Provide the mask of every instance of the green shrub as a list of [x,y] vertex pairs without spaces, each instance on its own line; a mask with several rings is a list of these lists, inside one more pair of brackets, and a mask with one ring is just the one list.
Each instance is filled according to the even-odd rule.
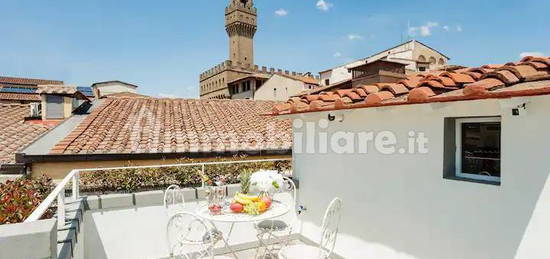
[[[174,167],[138,168],[111,170],[101,170],[82,173],[80,179],[80,191],[86,193],[132,192],[163,189],[174,183],[182,187],[194,187],[201,186],[202,182],[200,174],[202,166],[198,165],[196,166]],[[291,169],[291,161],[277,161],[275,162],[266,162],[208,165],[205,166],[205,175],[209,178],[215,180],[221,177],[224,178],[227,184],[235,184],[240,182],[239,176],[242,172],[247,170],[252,171],[263,169],[276,170],[280,172],[286,171]],[[191,159],[183,159],[176,162],[180,164],[197,163],[198,161]],[[237,160],[243,160],[244,157],[236,157],[232,159],[219,159],[211,160],[217,162]]]
[[[6,224],[23,222],[34,210],[48,195],[53,190],[54,186],[51,179],[44,176],[42,177],[33,179],[21,178],[14,181],[8,181],[4,184],[0,184],[0,224]],[[54,212],[50,209],[44,214],[42,218],[51,218]]]

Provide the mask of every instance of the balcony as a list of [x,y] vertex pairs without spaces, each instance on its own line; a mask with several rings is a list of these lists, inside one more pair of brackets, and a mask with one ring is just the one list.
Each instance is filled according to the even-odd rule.
[[[61,181],[52,192],[24,222],[10,227],[23,227],[10,231],[16,234],[18,240],[24,240],[17,247],[37,247],[22,257],[47,257],[51,254],[59,258],[171,258],[167,226],[171,217],[180,212],[198,213],[199,208],[206,206],[206,188],[202,186],[185,188],[181,189],[184,202],[173,205],[164,205],[165,190],[158,190],[129,193],[89,194],[80,193],[80,176],[98,169],[87,169],[85,170],[74,170]],[[213,227],[223,233],[227,245],[219,239],[213,250],[214,254],[246,259],[251,258],[261,258],[270,253],[261,247],[255,220],[248,220],[233,224],[228,222],[212,222]],[[292,230],[275,238],[263,238],[263,242],[271,248],[275,243],[296,244],[312,244],[314,243],[300,234],[301,223],[291,193],[281,192],[273,196],[275,201],[289,208],[288,213],[276,218],[290,224]],[[195,167],[205,171],[205,167],[260,162],[270,162],[278,160],[255,160],[249,161],[202,163],[159,166],[159,168],[186,167]],[[239,184],[230,184],[222,187],[227,197],[231,197],[242,189]],[[52,209],[57,211],[53,219],[41,219],[45,212]],[[19,248],[6,253],[18,259]],[[107,168],[100,171],[119,170],[124,168]],[[136,169],[148,167],[131,167],[123,169]],[[37,231],[41,234],[36,238]],[[318,215],[319,220],[324,215]]]

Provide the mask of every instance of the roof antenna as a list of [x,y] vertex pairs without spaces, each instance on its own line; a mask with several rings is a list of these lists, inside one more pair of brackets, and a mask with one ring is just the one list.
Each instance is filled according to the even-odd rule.
[[401,23],[400,41],[400,43],[401,43],[405,42],[403,41],[404,37],[402,27],[403,26]]
[[410,30],[410,20],[408,20],[407,23],[407,29],[405,33],[406,33],[406,36],[408,42],[410,39],[410,32],[409,34]]

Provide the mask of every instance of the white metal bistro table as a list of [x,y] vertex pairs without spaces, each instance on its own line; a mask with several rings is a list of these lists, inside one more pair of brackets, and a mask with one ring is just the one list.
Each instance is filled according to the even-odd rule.
[[227,237],[221,236],[224,240],[225,246],[232,254],[236,258],[238,258],[234,249],[229,246],[229,241],[231,237],[234,227],[235,223],[252,223],[270,219],[277,218],[283,216],[289,212],[290,210],[288,206],[282,203],[277,201],[273,201],[271,207],[265,212],[259,215],[250,215],[243,213],[234,213],[228,208],[224,208],[221,215],[211,215],[208,209],[208,205],[206,204],[202,205],[197,209],[196,214],[200,217],[211,222],[214,227],[218,229],[215,223],[226,223],[230,224],[230,228],[228,234],[227,232]]

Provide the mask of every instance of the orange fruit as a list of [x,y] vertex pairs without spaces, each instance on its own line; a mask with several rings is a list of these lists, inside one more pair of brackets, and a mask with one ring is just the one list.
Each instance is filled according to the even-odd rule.
[[262,201],[261,201],[259,202],[258,203],[258,208],[261,213],[265,212],[267,209],[268,208],[266,203]]

